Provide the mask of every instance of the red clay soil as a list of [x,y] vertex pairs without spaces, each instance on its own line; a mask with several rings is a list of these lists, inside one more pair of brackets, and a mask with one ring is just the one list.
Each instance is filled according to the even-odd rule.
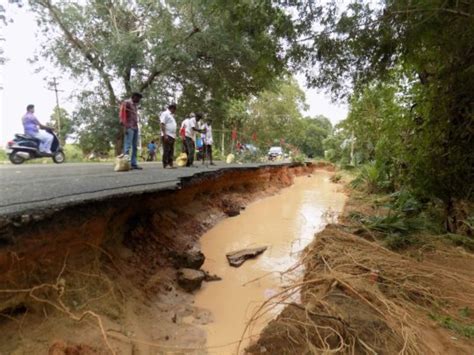
[[232,210],[243,208],[251,201],[277,191],[291,184],[294,176],[311,173],[316,166],[293,167],[270,167],[258,169],[221,172],[215,175],[185,181],[181,190],[150,194],[99,202],[61,211],[40,222],[12,228],[9,232],[12,244],[0,246],[0,353],[28,354],[37,353],[64,354],[126,353],[144,353],[184,349],[189,353],[202,353],[206,335],[195,324],[206,322],[211,315],[192,305],[192,295],[180,290],[176,283],[176,256],[198,246],[199,237]]

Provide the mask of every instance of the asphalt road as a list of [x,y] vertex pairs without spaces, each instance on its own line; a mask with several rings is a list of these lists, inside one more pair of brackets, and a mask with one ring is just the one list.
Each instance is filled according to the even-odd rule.
[[142,163],[143,170],[136,170],[128,172],[114,172],[112,163],[67,163],[62,165],[48,164],[0,165],[0,216],[4,217],[70,205],[83,202],[131,194],[137,194],[165,189],[178,189],[181,178],[193,175],[200,172],[234,168],[256,167],[260,164],[229,165],[222,163],[215,166],[203,166],[199,162],[196,168],[163,169],[160,163]]

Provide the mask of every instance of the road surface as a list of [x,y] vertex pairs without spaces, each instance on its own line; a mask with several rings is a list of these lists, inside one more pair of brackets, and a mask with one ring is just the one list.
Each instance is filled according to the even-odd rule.
[[113,163],[71,163],[62,165],[50,164],[0,165],[0,217],[10,217],[41,210],[59,208],[84,202],[125,195],[156,191],[166,189],[178,189],[181,177],[189,177],[198,173],[233,168],[241,168],[256,167],[269,164],[228,164],[220,163],[215,166],[203,166],[199,162],[196,168],[163,169],[161,163],[142,163],[143,170],[136,170],[128,172],[113,172]]

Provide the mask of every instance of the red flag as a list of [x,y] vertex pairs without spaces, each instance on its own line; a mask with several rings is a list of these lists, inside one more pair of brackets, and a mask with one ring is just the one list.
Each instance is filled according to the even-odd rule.
[[126,102],[123,102],[120,107],[119,115],[120,121],[121,124],[125,126],[127,123],[127,107]]
[[235,140],[233,141],[237,140],[237,131],[238,130],[234,129],[232,131],[232,140]]

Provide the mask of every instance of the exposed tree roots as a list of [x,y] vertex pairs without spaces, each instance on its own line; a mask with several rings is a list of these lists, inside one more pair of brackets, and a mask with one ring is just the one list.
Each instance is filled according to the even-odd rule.
[[[443,344],[437,344],[436,340],[425,336],[426,329],[436,327],[428,317],[433,311],[459,321],[460,316],[458,312],[460,307],[474,308],[474,284],[472,280],[427,262],[418,262],[390,251],[378,245],[346,232],[336,225],[330,225],[316,237],[316,241],[307,248],[301,262],[306,269],[304,279],[286,288],[263,304],[252,317],[248,327],[277,306],[286,305],[282,313],[264,329],[259,340],[247,349],[250,353],[289,354],[327,354],[331,353],[356,354],[364,353],[371,354],[407,354],[436,353]],[[299,301],[295,295],[301,296]]]

